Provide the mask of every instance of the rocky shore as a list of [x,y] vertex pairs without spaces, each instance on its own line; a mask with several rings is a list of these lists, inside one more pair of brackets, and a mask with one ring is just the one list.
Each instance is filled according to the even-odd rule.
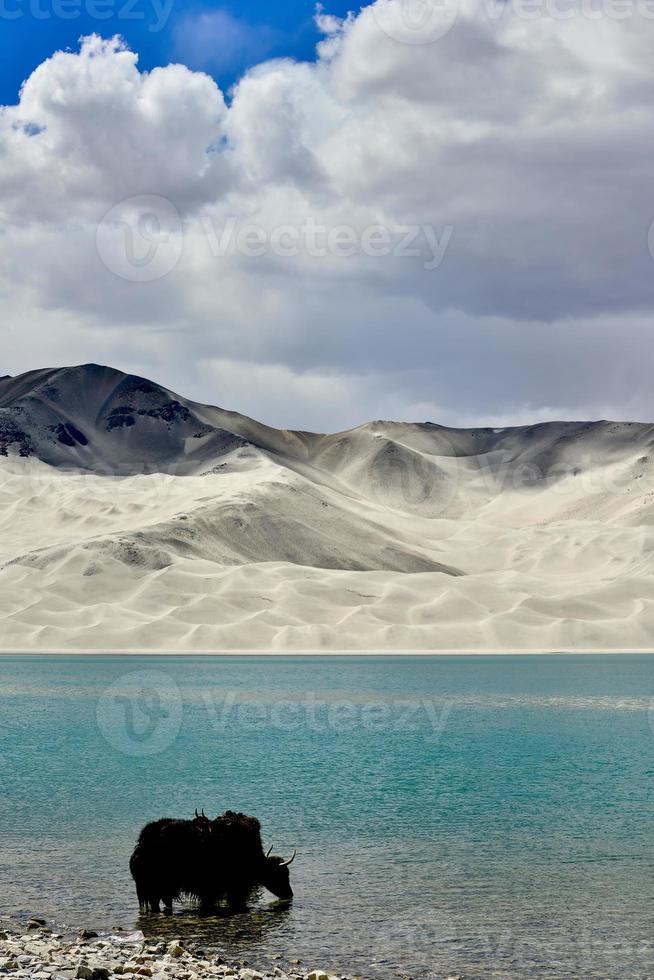
[[163,942],[144,939],[141,934],[114,934],[100,937],[93,933],[84,933],[72,940],[51,931],[42,920],[32,920],[22,929],[10,924],[0,923],[0,977],[10,977],[15,980],[110,980],[114,978],[166,980],[203,980],[208,977],[217,980],[349,980],[317,969],[306,972],[287,971],[272,963],[269,968],[256,970],[244,964],[231,965],[216,953],[189,946],[181,939]]

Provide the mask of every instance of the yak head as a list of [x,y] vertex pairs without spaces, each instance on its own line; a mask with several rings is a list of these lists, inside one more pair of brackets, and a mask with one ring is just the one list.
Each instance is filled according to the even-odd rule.
[[272,846],[264,857],[261,879],[261,884],[280,899],[290,900],[293,896],[293,892],[290,883],[288,868],[295,858],[296,852],[287,860],[277,856],[271,856]]
[[195,808],[195,814],[192,823],[202,827],[209,827],[211,822],[209,818],[205,814],[203,808],[200,815]]

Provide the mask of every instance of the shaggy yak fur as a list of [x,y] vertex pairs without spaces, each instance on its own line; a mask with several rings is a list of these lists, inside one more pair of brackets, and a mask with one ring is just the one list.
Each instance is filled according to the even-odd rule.
[[232,909],[243,909],[254,888],[264,886],[280,899],[291,899],[293,894],[290,884],[288,867],[295,855],[289,861],[263,852],[259,820],[244,814],[228,811],[212,820],[196,812],[195,818],[191,820],[166,818],[147,824],[141,832],[130,860],[130,871],[135,882],[139,905],[142,911],[158,912],[162,901],[166,911],[171,911],[173,900],[188,897],[198,900],[204,909],[214,907],[224,898]]

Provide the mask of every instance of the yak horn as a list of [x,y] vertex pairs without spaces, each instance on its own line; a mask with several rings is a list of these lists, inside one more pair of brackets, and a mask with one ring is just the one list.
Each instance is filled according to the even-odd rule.
[[286,867],[290,865],[294,860],[296,856],[296,850],[294,850],[293,854],[289,860],[282,862],[280,866],[282,867]]
[[273,846],[271,846],[268,850],[265,856],[266,856],[267,859],[270,855],[273,849]]
[[202,817],[205,818],[206,818],[206,816],[204,812],[204,810],[202,807]]
[[199,818],[198,812],[196,807],[195,812],[195,817],[196,819]]

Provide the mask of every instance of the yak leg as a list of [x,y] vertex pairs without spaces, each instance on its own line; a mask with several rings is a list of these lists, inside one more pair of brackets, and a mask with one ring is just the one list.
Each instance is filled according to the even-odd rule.
[[232,911],[237,912],[245,911],[247,907],[248,891],[241,889],[231,889],[227,894],[227,901],[229,906]]
[[171,914],[173,909],[173,897],[165,894],[162,898],[164,913]]
[[150,909],[153,913],[160,913],[160,899],[158,893],[151,893],[149,896],[148,901]]
[[139,906],[139,911],[143,912],[147,911],[148,901],[147,894],[142,884],[137,883],[136,884],[137,898]]

